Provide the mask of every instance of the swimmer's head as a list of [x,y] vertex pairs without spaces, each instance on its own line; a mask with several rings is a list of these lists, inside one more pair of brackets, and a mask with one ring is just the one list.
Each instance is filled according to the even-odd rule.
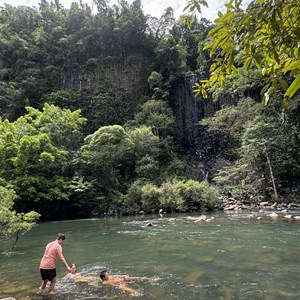
[[77,272],[77,267],[75,263],[74,262],[71,266],[71,271],[69,272],[73,274]]
[[109,274],[107,270],[104,270],[100,272],[100,277],[102,281],[107,281],[109,278]]

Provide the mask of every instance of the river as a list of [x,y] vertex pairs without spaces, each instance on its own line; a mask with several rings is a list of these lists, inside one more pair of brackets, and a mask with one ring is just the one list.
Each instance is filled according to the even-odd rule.
[[[99,218],[41,223],[21,238],[13,252],[8,255],[0,255],[0,299],[9,296],[22,300],[39,299],[64,300],[91,299],[155,299],[159,300],[238,299],[272,300],[287,299],[300,299],[300,248],[300,221],[287,219],[281,215],[275,219],[271,219],[268,212],[263,213],[247,211],[239,213],[215,213],[207,216],[210,222],[196,222],[199,215],[180,214],[176,215]],[[56,295],[44,296],[38,293],[38,287],[41,282],[38,266],[46,244],[54,239],[59,232],[65,233],[66,239],[63,244],[63,253],[69,264],[75,262],[81,275],[98,275],[101,270],[106,269],[112,274],[127,274],[136,276],[159,277],[156,282],[129,282],[128,286],[138,291],[139,296],[134,296],[117,288],[105,287],[99,282],[91,284],[70,282],[63,279],[66,270],[59,260],[57,264],[58,281],[56,285]],[[0,249],[8,246],[8,241],[1,241]]]

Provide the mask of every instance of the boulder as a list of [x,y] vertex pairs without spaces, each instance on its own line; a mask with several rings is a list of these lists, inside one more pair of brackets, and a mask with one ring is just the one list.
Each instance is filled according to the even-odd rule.
[[278,216],[278,214],[274,212],[272,212],[269,216],[272,218],[277,218]]

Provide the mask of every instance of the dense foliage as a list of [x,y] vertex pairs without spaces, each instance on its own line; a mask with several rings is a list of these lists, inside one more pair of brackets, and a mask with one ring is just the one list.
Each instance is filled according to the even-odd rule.
[[[300,29],[300,9],[298,1],[292,0],[283,1],[281,0],[255,0],[248,3],[247,8],[243,9],[242,4],[243,0],[230,0],[226,5],[226,14],[218,13],[218,17],[215,21],[216,25],[209,33],[210,38],[205,48],[210,50],[210,56],[216,54],[216,58],[210,68],[211,74],[209,80],[203,80],[201,84],[197,84],[195,90],[198,94],[203,93],[207,98],[206,87],[214,87],[218,84],[222,85],[226,79],[227,75],[238,71],[236,67],[242,66],[248,70],[253,66],[259,69],[263,76],[262,81],[264,86],[261,92],[264,104],[275,99],[278,93],[283,93],[283,102],[286,107],[290,100],[300,88],[300,55],[299,51]],[[191,10],[194,11],[204,2],[201,0],[190,0],[195,4]]]
[[[299,192],[300,162],[298,152],[300,137],[299,96],[296,92],[290,93],[293,83],[298,77],[297,61],[298,53],[286,34],[282,40],[271,32],[281,21],[277,9],[271,17],[267,38],[253,38],[268,25],[267,18],[242,36],[238,36],[244,23],[250,25],[253,9],[262,17],[270,8],[262,5],[254,8],[252,1],[245,12],[230,0],[227,14],[219,16],[216,26],[204,19],[199,20],[185,16],[188,26],[175,20],[172,9],[168,7],[160,19],[144,15],[140,0],[130,4],[124,0],[111,7],[104,1],[96,1],[97,13],[81,2],[72,4],[69,9],[62,8],[59,1],[42,0],[38,8],[5,6],[0,9],[0,123],[1,235],[23,233],[33,225],[40,213],[42,219],[57,219],[109,214],[124,214],[197,211],[218,208],[220,200],[219,189],[234,189],[240,187],[262,197],[279,199],[297,197]],[[221,63],[220,56],[231,62],[224,69],[237,71],[227,75],[223,85],[216,85],[210,96],[215,101],[204,108],[205,99],[197,99],[182,88],[184,80],[194,72],[209,76],[209,70],[219,70],[213,59]],[[235,52],[230,46],[228,32],[234,24],[235,11],[240,18],[235,34],[244,50],[234,57]],[[183,143],[183,126],[199,130],[191,144]],[[259,68],[270,62],[273,67],[263,72],[257,71],[254,64],[245,58],[250,48]],[[196,107],[202,107],[204,112],[194,123],[185,119],[188,113],[194,116]],[[286,101],[293,93],[294,99],[285,111],[280,103],[284,92]],[[186,12],[197,10],[196,2],[207,5],[205,1],[190,0]],[[262,95],[272,96],[269,107],[261,108]],[[296,9],[293,1],[280,2],[282,12],[286,12],[284,5]],[[224,35],[221,52],[214,46],[219,40]],[[206,44],[213,47],[213,57],[209,56]],[[276,47],[270,52],[267,47],[273,41]],[[247,60],[246,67],[233,64]],[[250,38],[258,43],[249,46]],[[291,18],[295,25],[299,24],[293,19],[294,9]],[[283,34],[286,28],[279,26]]]
[[14,236],[15,238],[14,242],[10,250],[12,250],[16,244],[21,235],[25,234],[28,231],[34,226],[36,221],[39,217],[39,214],[33,211],[26,213],[17,213],[13,208],[16,195],[13,189],[3,186],[4,182],[1,182],[0,191],[0,238]]
[[[296,149],[299,145],[299,95],[300,81],[299,72],[300,68],[299,51],[300,25],[299,20],[299,6],[297,0],[281,1],[277,0],[263,1],[257,0],[249,2],[245,8],[240,0],[230,0],[225,6],[227,11],[223,14],[219,11],[215,27],[211,29],[203,46],[203,51],[210,50],[210,55],[214,60],[210,67],[210,78],[195,84],[195,90],[196,95],[208,96],[206,88],[210,87],[213,98],[218,102],[223,102],[227,99],[221,110],[216,112],[213,117],[202,119],[201,124],[205,126],[210,134],[216,138],[220,149],[213,159],[214,168],[213,173],[214,181],[232,188],[239,186],[244,190],[254,190],[257,195],[288,201],[299,197],[299,160]],[[204,2],[196,0],[190,0],[189,7],[192,13],[200,9]],[[254,101],[260,101],[267,106],[263,108],[258,106]],[[182,22],[188,20],[183,17]],[[279,104],[283,99],[283,106]]]
[[[11,213],[11,223],[14,212],[37,217],[36,210],[43,220],[89,216],[93,214],[115,214],[157,211],[161,209],[168,211],[198,210],[205,206],[211,209],[217,198],[216,190],[207,184],[189,181],[185,174],[186,163],[178,157],[180,143],[176,131],[176,121],[171,106],[173,100],[170,95],[173,85],[187,71],[195,68],[199,37],[176,22],[171,8],[167,8],[159,20],[143,14],[140,1],[136,0],[131,4],[123,0],[110,8],[107,1],[95,1],[97,12],[93,12],[88,5],[74,2],[67,10],[57,1],[42,0],[38,8],[4,5],[0,12],[0,44],[1,50],[0,93],[0,178],[10,187],[4,194],[6,206]],[[157,197],[152,204],[148,203],[147,189],[151,186],[158,191]],[[203,31],[203,39],[210,25],[209,21],[194,25],[197,32]],[[185,199],[185,193],[179,190],[197,189],[192,201]],[[204,196],[215,191],[212,202]],[[171,199],[168,191],[175,191],[176,199]]]

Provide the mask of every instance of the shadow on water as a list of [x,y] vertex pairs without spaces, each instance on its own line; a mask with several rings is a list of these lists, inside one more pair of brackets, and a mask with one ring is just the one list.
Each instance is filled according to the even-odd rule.
[[[212,222],[197,222],[196,215],[164,215],[163,217],[153,216],[79,220],[41,223],[21,239],[14,252],[9,255],[0,256],[1,271],[0,280],[0,299],[11,296],[21,300],[114,299],[151,299],[167,300],[176,299],[180,300],[215,299],[261,299],[265,300],[292,299],[300,299],[299,242],[300,233],[299,221],[280,218],[272,221],[266,214],[258,216],[258,212],[249,212],[245,213],[215,214],[208,216]],[[98,281],[91,283],[77,283],[66,281],[63,277],[66,271],[61,263],[57,263],[58,278],[55,295],[45,296],[37,293],[40,282],[39,263],[46,244],[54,239],[58,232],[65,232],[66,240],[63,245],[63,253],[69,263],[75,262],[81,275],[98,275],[101,270],[106,269],[113,274],[128,274],[136,276],[159,277],[158,282],[129,282],[128,286],[138,291],[139,296],[134,296],[115,287],[104,286]],[[1,248],[5,245],[5,241],[1,241]]]

